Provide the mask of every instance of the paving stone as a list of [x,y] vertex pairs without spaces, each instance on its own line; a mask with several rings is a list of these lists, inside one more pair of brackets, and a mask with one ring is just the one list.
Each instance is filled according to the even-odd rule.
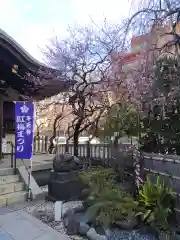
[[0,239],[5,240],[15,240],[1,228],[0,229]]
[[32,201],[26,202],[28,201],[12,204],[8,205],[7,207],[13,211],[15,211],[23,209],[29,207],[33,207],[35,205],[44,203],[44,200],[34,200],[36,201]]
[[0,207],[0,215],[3,215],[11,212],[14,211],[14,210],[8,207],[2,206],[4,207]]
[[68,236],[64,235],[57,235],[48,234],[44,235],[40,237],[35,239],[36,240],[70,240],[70,238]]
[[[44,235],[51,236],[50,240],[51,240],[51,238],[54,240],[70,240],[69,236],[66,235],[59,232],[58,232],[46,224],[45,224],[36,218],[29,214],[25,211],[21,210],[20,209],[17,213],[24,217],[26,219],[30,222],[37,226],[40,229],[44,231]],[[38,239],[35,240],[44,240],[43,236],[42,238]],[[53,235],[54,238],[52,238]]]
[[13,213],[10,213],[3,215],[0,216],[0,226],[2,226],[5,231],[16,240],[24,240],[24,239],[28,240],[32,240],[41,236],[45,233],[44,231],[40,229],[35,225],[30,222],[15,212],[11,212]]

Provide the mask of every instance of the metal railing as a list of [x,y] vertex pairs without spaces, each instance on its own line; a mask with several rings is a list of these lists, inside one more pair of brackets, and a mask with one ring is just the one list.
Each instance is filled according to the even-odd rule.
[[10,153],[11,161],[11,168],[14,168],[14,172],[16,173],[16,165],[15,154],[14,153],[15,147],[12,141],[7,141],[7,144],[10,145],[11,149]]

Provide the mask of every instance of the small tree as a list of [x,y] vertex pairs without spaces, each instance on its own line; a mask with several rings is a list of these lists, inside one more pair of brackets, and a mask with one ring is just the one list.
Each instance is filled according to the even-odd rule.
[[103,27],[91,26],[82,28],[70,29],[69,36],[65,41],[61,41],[55,38],[45,52],[47,58],[52,65],[59,68],[63,74],[66,81],[75,79],[76,83],[69,92],[69,104],[71,108],[73,116],[73,120],[69,125],[69,132],[74,141],[74,155],[78,156],[78,139],[80,134],[85,131],[93,131],[94,132],[98,122],[106,110],[109,105],[107,107],[108,98],[106,92],[110,91],[109,76],[111,65],[111,53],[121,48],[121,29],[116,26],[110,26],[105,21]]
[[[68,101],[67,94],[65,93],[61,93],[58,95],[44,100],[36,103],[36,120],[35,120],[37,135],[38,135],[43,131],[48,130],[46,129],[51,129],[52,133],[52,137],[55,138],[57,135],[57,133],[64,121],[64,123],[70,118],[71,114],[71,109],[69,105],[68,106]],[[67,125],[67,126],[64,126],[64,133],[68,126],[68,124],[63,125]]]
[[171,57],[164,57],[157,60],[155,71],[155,78],[153,86],[153,90],[154,98],[150,103],[149,109],[149,113],[143,121],[144,125],[145,133],[144,137],[142,140],[143,146],[142,146],[145,151],[151,151],[165,153],[179,153],[180,143],[179,132],[180,134],[179,121],[180,112],[179,105],[179,71],[178,62],[177,58]]
[[47,105],[41,101],[40,102],[36,102],[35,105],[35,129],[37,138],[39,135],[40,137],[40,135],[46,128],[50,124],[52,120],[50,116],[47,111]]
[[138,126],[137,128],[137,123],[138,119],[137,118],[137,114],[136,110],[132,109],[131,107],[124,104],[115,104],[110,107],[105,118],[104,117],[104,122],[101,127],[100,132],[101,132],[101,136],[106,137],[111,137],[115,135],[116,132],[115,141],[115,143],[117,143],[119,138],[126,136],[130,137],[131,136],[137,136]]

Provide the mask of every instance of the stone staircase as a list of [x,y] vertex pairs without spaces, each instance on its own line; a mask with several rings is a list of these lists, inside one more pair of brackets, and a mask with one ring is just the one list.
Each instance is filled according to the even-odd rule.
[[23,182],[21,180],[19,175],[14,175],[13,173],[13,169],[7,168],[5,169],[0,169],[0,206],[4,206],[20,202],[23,202],[27,200],[27,191],[25,190],[25,186]]

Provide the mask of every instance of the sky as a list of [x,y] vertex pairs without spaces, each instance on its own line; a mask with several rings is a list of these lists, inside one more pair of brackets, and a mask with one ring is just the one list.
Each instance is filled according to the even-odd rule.
[[0,7],[1,11],[0,18],[0,28],[2,29],[12,37],[27,51],[34,57],[42,62],[43,57],[40,50],[48,43],[48,39],[56,35],[61,38],[65,38],[67,26],[73,26],[77,24],[85,25],[89,23],[92,18],[94,22],[99,23],[105,18],[113,22],[117,22],[128,16],[130,5],[130,0],[0,0]]

